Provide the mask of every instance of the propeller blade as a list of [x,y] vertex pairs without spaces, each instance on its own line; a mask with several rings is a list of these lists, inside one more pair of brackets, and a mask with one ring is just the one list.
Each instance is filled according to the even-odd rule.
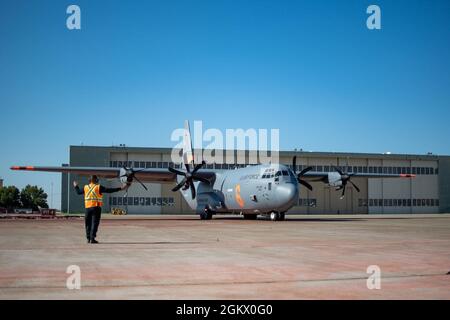
[[148,191],[148,189],[144,184],[143,182],[138,179],[138,178],[134,176],[134,179],[141,184],[143,188],[147,191]]
[[352,184],[357,191],[358,192],[360,192],[360,189],[356,186],[358,185],[354,184],[350,179],[348,181]]
[[183,180],[171,190],[173,191],[177,191],[182,188],[182,190],[187,190],[189,187],[191,190],[192,199],[195,199],[196,195],[195,185],[194,185],[193,181],[198,181],[210,184],[209,180],[200,176],[194,174],[207,163],[203,161],[199,164],[195,165],[192,172],[189,163],[184,163],[185,169],[186,167],[186,172],[182,172],[182,171],[169,167],[168,170],[173,173],[179,175],[184,176]]
[[193,179],[194,181],[198,181],[206,183],[210,184],[209,183],[211,182],[207,179],[199,176],[194,176]]
[[292,168],[295,174],[296,172],[296,158],[298,157],[294,156],[293,159],[293,165],[292,163],[293,167],[294,168]]
[[120,177],[124,177],[128,175],[128,174],[132,176],[134,176],[134,174],[142,171],[147,170],[144,168],[137,170],[135,170],[131,168],[123,167],[124,171],[125,169],[125,174],[121,175],[120,176]]
[[311,191],[313,190],[312,186],[307,182],[303,180],[299,179],[298,178],[298,182],[307,188]]
[[176,185],[173,189],[172,187],[171,191],[176,192],[177,191],[182,187],[183,187],[184,184],[180,184]]
[[187,179],[185,177],[180,183],[173,188],[172,187],[172,191],[175,191],[173,192],[177,191],[185,185]]
[[336,170],[341,176],[345,174],[337,167],[333,165],[332,168],[333,166],[334,170]]
[[298,174],[298,177],[302,176],[307,172],[313,169],[312,167],[308,167],[304,169]]
[[202,166],[206,164],[205,161],[202,161],[202,163],[196,165],[193,171],[191,172],[193,173],[197,172]]
[[344,186],[342,190],[342,194],[340,198],[343,199],[345,195],[346,186]]
[[178,170],[171,167],[169,167],[168,170],[173,173],[179,175],[183,175],[184,177],[185,173],[183,172]]
[[195,199],[196,193],[195,187],[192,181],[192,179],[190,179],[189,182],[190,189],[191,191],[192,199]]

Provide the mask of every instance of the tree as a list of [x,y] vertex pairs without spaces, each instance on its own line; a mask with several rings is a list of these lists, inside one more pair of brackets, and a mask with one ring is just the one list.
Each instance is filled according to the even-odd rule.
[[14,186],[7,186],[9,187],[4,187],[0,188],[0,207],[4,207],[9,209],[16,208],[20,206],[20,194],[19,189]]
[[35,186],[28,185],[20,191],[20,201],[22,205],[23,208],[30,208],[34,210],[36,210],[40,207],[44,208],[48,208],[47,199],[47,195],[42,188]]

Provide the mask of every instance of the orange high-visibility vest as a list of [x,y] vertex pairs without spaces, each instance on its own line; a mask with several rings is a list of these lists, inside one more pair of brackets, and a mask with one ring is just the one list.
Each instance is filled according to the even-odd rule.
[[99,206],[101,207],[103,203],[102,198],[103,200],[103,196],[100,192],[100,185],[98,184],[94,184],[90,183],[92,184],[86,185],[84,187],[85,207],[86,208],[96,207]]

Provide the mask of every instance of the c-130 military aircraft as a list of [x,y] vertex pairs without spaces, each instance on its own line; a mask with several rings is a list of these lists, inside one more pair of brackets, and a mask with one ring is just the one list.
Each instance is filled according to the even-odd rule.
[[12,166],[10,170],[20,170],[71,173],[83,176],[96,175],[103,178],[118,179],[123,183],[131,183],[135,180],[147,189],[143,182],[155,183],[174,182],[178,184],[171,190],[175,192],[180,190],[188,205],[200,215],[201,220],[210,220],[215,213],[234,213],[242,214],[245,219],[256,219],[258,215],[268,216],[272,221],[284,220],[286,212],[297,203],[299,195],[299,184],[312,191],[312,187],[308,181],[320,181],[338,190],[342,190],[341,200],[344,196],[348,182],[359,192],[359,188],[351,181],[351,177],[384,178],[411,178],[416,175],[409,174],[345,173],[339,167],[332,166],[335,172],[314,172],[310,166],[296,173],[296,156],[294,156],[292,168],[283,164],[259,164],[233,170],[204,169],[205,161],[195,165],[190,137],[189,124],[186,120],[182,154],[184,170],[180,170],[170,167],[166,169],[155,168],[137,169],[126,167],[121,168],[99,167],[72,167]]

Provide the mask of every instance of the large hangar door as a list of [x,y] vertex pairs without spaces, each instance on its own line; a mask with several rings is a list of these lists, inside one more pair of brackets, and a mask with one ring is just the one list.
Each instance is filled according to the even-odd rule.
[[344,199],[340,199],[342,191],[337,189],[337,191],[333,188],[327,188],[326,193],[325,199],[325,203],[326,213],[333,214],[350,214],[354,213],[353,202],[353,198],[354,192],[353,188],[347,186],[345,195]]
[[346,210],[345,213],[352,214],[354,213],[353,200],[354,193],[354,189],[350,187],[347,187],[346,191],[346,195],[344,199],[340,201],[345,201]]
[[328,187],[324,187],[323,198],[323,212],[326,214],[330,214],[331,212],[330,194],[330,188]]

